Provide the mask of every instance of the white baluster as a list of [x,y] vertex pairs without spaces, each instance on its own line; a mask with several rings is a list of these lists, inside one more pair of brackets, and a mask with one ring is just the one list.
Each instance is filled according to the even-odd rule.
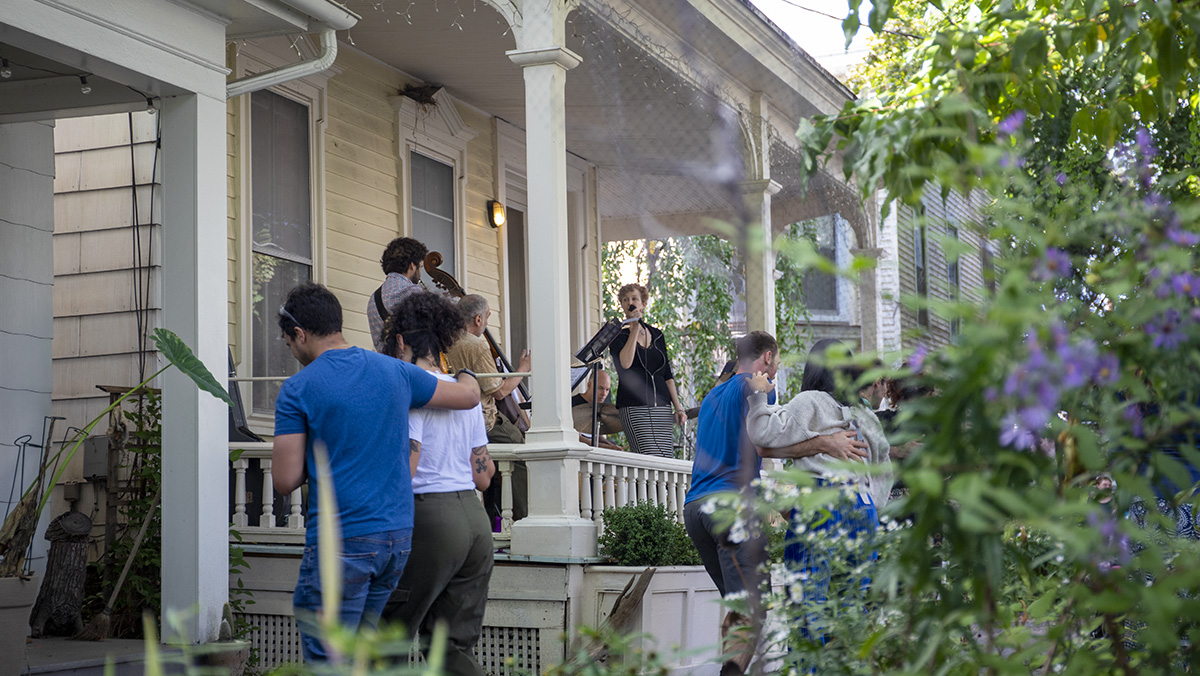
[[616,506],[616,472],[615,465],[609,464],[604,464],[604,500],[602,509]]
[[656,505],[667,506],[667,489],[668,473],[664,470],[655,470],[656,477],[655,481]]
[[597,534],[603,533],[603,519],[602,514],[605,507],[604,489],[605,467],[603,463],[592,463],[592,488],[591,495],[594,503],[593,512],[593,520],[597,527]]
[[498,463],[501,471],[501,534],[511,537],[511,528],[513,521],[513,488],[512,483],[513,461],[503,460]]
[[273,509],[274,495],[274,491],[272,471],[272,460],[268,458],[263,458],[259,460],[263,475],[262,512],[259,522],[259,527],[272,528],[276,527]]
[[616,504],[617,507],[623,507],[628,504],[628,475],[629,469],[626,465],[617,466],[615,480],[617,482],[616,493],[617,491]]
[[648,470],[644,468],[635,468],[636,488],[636,497],[638,503],[647,502],[647,487],[646,474]]
[[676,504],[675,509],[678,522],[682,524],[684,520],[683,512],[690,475],[686,475],[681,473],[675,487],[676,495]]
[[297,487],[290,495],[290,512],[287,518],[287,528],[297,530],[305,530],[305,518],[303,510],[303,500],[301,488]]
[[580,504],[581,514],[581,518],[590,520],[593,519],[592,488],[592,463],[587,461],[580,461],[581,487]]
[[246,504],[247,500],[245,478],[249,463],[248,459],[240,458],[232,463],[235,474],[235,484],[234,493],[235,507],[232,522],[235,527],[244,527],[248,525],[248,518],[246,512]]

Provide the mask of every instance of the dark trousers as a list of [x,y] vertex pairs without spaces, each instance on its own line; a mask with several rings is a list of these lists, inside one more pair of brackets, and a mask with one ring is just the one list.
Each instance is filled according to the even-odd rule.
[[383,617],[386,621],[404,623],[411,636],[420,633],[422,654],[427,654],[432,633],[437,623],[444,620],[449,630],[445,672],[454,676],[483,676],[484,672],[472,654],[480,637],[493,561],[492,534],[487,515],[473,490],[450,493],[416,494],[411,557],[396,588],[384,609]]
[[[523,518],[528,515],[528,471],[524,462],[515,462],[511,477],[513,493],[513,521]],[[518,427],[501,413],[497,415],[495,424],[487,432],[489,443],[523,444],[525,440]],[[494,518],[501,516],[501,489],[502,479],[498,470],[484,494],[484,501],[489,517]]]

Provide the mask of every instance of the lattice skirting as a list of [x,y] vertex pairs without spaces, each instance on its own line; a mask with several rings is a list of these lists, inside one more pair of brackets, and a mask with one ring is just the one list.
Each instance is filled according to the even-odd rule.
[[[484,671],[492,676],[524,676],[540,674],[544,665],[540,653],[540,630],[535,628],[485,626],[479,643],[476,647],[476,657]],[[249,639],[258,656],[258,669],[263,672],[286,663],[299,663],[303,661],[300,644],[300,637],[293,616],[265,614],[243,614],[243,618],[252,626]]]

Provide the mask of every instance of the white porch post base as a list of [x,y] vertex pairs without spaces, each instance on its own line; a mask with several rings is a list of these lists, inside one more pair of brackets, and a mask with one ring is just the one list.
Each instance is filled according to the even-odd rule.
[[512,527],[511,553],[521,555],[567,557],[575,558],[597,556],[596,540],[597,536],[595,525],[592,521],[578,517],[537,517],[531,516],[515,522]]
[[511,553],[521,555],[571,557],[591,557],[596,555],[596,527],[594,522],[580,516],[581,469],[579,460],[587,455],[589,448],[575,441],[569,444],[529,444],[514,447],[517,457],[525,462],[528,470],[528,516],[515,522],[512,527]]

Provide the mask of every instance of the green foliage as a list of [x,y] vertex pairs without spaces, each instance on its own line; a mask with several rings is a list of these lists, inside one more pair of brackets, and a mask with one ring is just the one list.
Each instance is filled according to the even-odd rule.
[[608,627],[602,626],[596,629],[581,628],[579,634],[583,641],[564,663],[550,666],[545,672],[545,676],[667,676],[671,671],[660,653],[647,645],[646,636],[640,635],[622,634]]
[[[835,115],[814,118],[800,129],[810,170],[825,158],[831,142],[866,193],[884,187],[888,198],[915,205],[928,191],[981,190],[992,199],[980,234],[998,245],[996,294],[966,320],[953,345],[926,358],[924,382],[935,394],[905,404],[899,426],[904,437],[921,439],[921,447],[898,470],[910,493],[883,511],[912,520],[894,532],[869,571],[871,582],[858,614],[875,622],[873,634],[862,636],[856,613],[838,614],[834,603],[820,612],[838,639],[811,653],[823,672],[1165,674],[1194,669],[1200,629],[1200,550],[1195,539],[1174,538],[1176,514],[1200,507],[1187,466],[1200,467],[1200,293],[1196,293],[1200,212],[1196,172],[1200,6],[1193,3],[1016,0],[978,3],[936,21],[905,56],[904,76],[889,90],[851,102]],[[1103,473],[1118,485],[1111,503],[1097,501],[1090,486]],[[809,505],[805,498],[780,488],[771,507]],[[789,616],[799,621],[813,612],[785,604]],[[830,596],[859,593],[855,585],[840,585]],[[807,651],[800,637],[792,638],[799,655]]]
[[133,409],[120,411],[128,426],[128,438],[125,444],[127,461],[122,466],[123,474],[128,477],[128,491],[119,499],[117,507],[118,523],[111,526],[120,529],[102,559],[90,565],[91,591],[84,612],[98,613],[103,609],[112,590],[100,582],[115,583],[116,577],[130,556],[135,533],[139,531],[151,508],[156,512],[151,518],[144,539],[135,555],[124,585],[113,605],[111,636],[115,638],[141,638],[142,615],[148,613],[157,619],[161,611],[161,513],[154,501],[161,482],[162,453],[161,398],[152,392],[146,391],[144,395],[135,399]]
[[699,555],[683,527],[675,518],[675,514],[662,505],[655,506],[647,501],[604,509],[603,516],[605,531],[598,541],[601,555],[614,560],[617,565],[639,566],[700,565]]
[[220,384],[203,363],[199,360],[185,343],[174,333],[162,328],[156,328],[153,333],[153,338],[158,350],[169,362],[192,380],[198,388],[231,406],[232,401],[224,386]]

